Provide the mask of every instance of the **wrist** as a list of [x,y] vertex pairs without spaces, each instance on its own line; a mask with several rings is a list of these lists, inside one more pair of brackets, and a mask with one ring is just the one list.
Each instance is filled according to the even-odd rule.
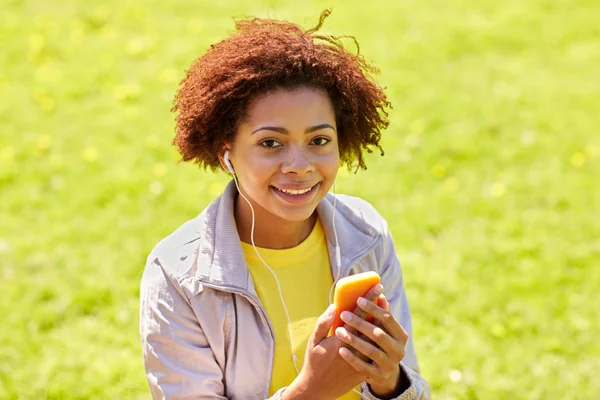
[[309,400],[315,398],[314,394],[311,395],[307,382],[303,379],[302,375],[298,375],[290,385],[285,389],[281,395],[281,400]]
[[406,378],[402,374],[400,365],[396,371],[389,379],[384,382],[369,383],[370,391],[377,397],[381,399],[391,399],[395,398],[399,396],[404,392],[406,384],[405,383]]

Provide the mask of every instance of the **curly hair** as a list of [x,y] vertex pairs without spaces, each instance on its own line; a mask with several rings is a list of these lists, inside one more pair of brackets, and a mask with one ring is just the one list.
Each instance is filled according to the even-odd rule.
[[[236,33],[224,40],[211,46],[209,50],[192,63],[177,91],[172,109],[176,114],[176,133],[173,142],[182,156],[181,161],[193,160],[202,167],[214,170],[220,166],[218,154],[226,141],[233,141],[237,127],[246,117],[247,108],[253,99],[277,89],[306,86],[325,89],[332,101],[338,130],[340,161],[349,167],[367,169],[363,157],[363,150],[372,153],[372,147],[378,148],[383,156],[383,150],[379,143],[382,129],[386,129],[389,123],[386,108],[392,107],[383,90],[373,79],[372,75],[378,73],[378,69],[366,62],[362,56],[355,38],[350,36],[328,36],[316,34],[331,11],[324,10],[315,29],[304,30],[294,23],[270,19],[255,18],[236,21]],[[357,55],[346,51],[339,39],[352,38],[357,45]]]

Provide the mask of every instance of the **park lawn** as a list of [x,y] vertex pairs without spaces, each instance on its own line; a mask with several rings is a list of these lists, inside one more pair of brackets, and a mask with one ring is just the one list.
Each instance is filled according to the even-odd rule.
[[178,83],[190,62],[233,29],[232,16],[256,15],[288,19],[312,28],[321,10],[333,5],[333,13],[324,26],[325,33],[356,35],[363,55],[382,69],[379,78],[394,105],[383,141],[386,156],[368,155],[368,170],[355,174],[340,170],[337,191],[357,195],[373,203],[389,222],[404,271],[404,280],[414,317],[414,337],[423,375],[429,380],[435,399],[600,399],[599,291],[600,283],[600,78],[600,3],[596,1],[356,1],[233,1],[210,2],[108,1],[101,4],[79,1],[7,0],[0,17],[0,349],[0,399],[149,399],[138,334],[139,282],[147,254],[160,239],[197,214],[222,191],[228,176],[201,171],[195,165],[177,164],[177,154],[170,144],[174,126],[170,106]]

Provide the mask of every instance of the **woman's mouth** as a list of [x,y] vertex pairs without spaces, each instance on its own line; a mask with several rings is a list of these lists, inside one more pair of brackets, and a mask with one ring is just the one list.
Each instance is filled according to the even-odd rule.
[[300,203],[305,202],[311,198],[315,192],[320,183],[318,183],[310,187],[299,189],[295,189],[279,188],[271,185],[272,190],[281,198],[287,202],[292,203]]

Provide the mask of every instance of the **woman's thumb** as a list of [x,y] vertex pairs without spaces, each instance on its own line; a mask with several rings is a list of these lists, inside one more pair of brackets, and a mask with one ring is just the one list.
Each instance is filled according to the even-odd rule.
[[334,322],[335,316],[335,305],[331,304],[326,310],[318,319],[314,330],[309,342],[309,346],[313,347],[317,344],[322,340],[326,338],[330,328]]

